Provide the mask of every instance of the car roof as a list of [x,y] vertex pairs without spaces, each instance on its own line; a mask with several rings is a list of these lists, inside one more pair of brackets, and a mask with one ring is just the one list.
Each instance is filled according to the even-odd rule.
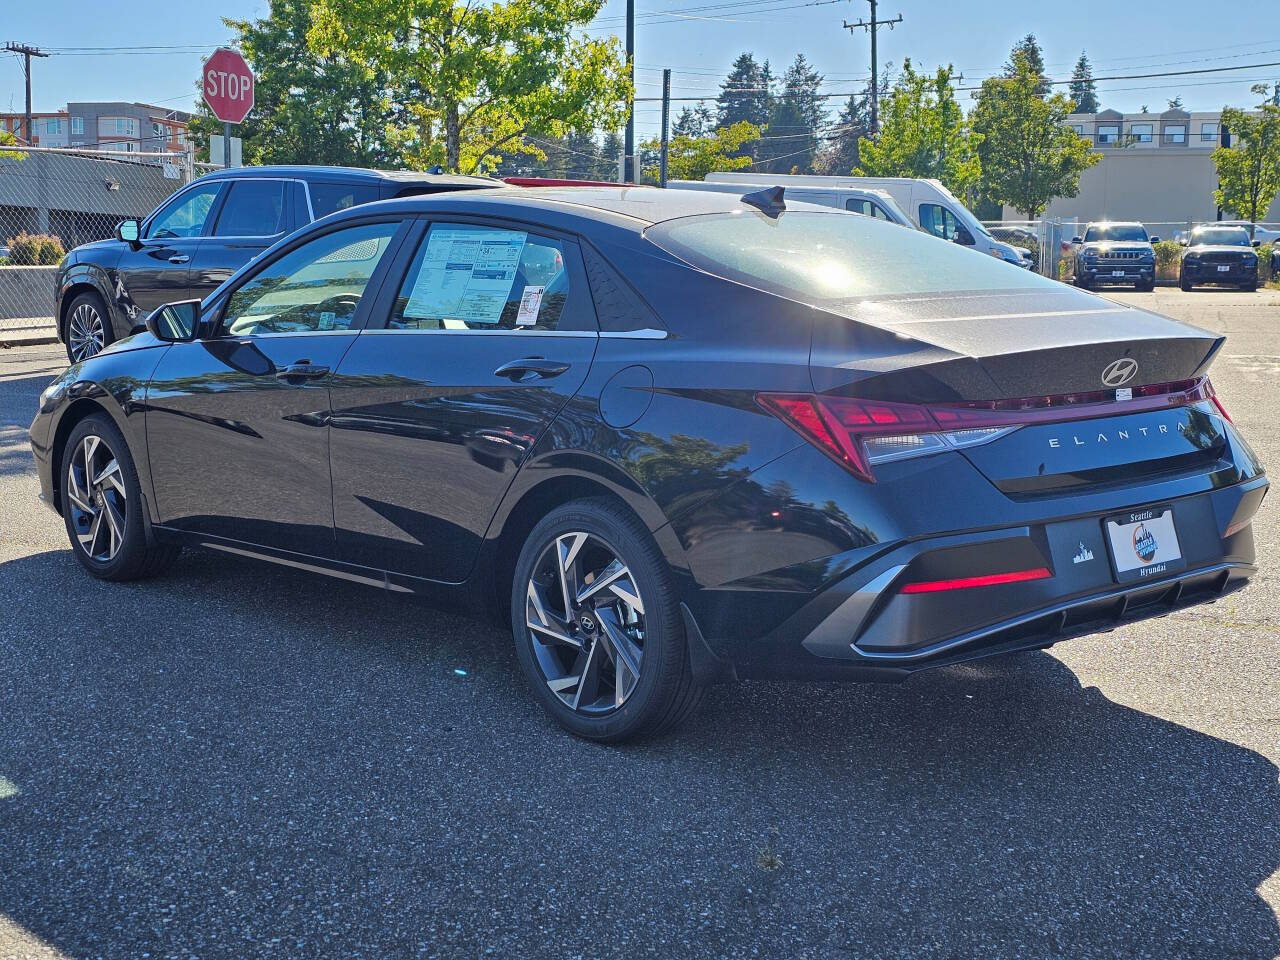
[[[705,214],[740,212],[744,209],[743,197],[735,192],[668,190],[648,186],[620,185],[605,187],[559,187],[529,188],[511,187],[482,191],[469,191],[403,198],[384,202],[424,209],[446,207],[469,208],[502,205],[512,210],[525,209],[555,210],[602,222],[628,222],[640,227],[675,218]],[[833,208],[792,200],[787,207],[832,214]]]
[[436,187],[500,187],[502,182],[483,177],[402,170],[391,171],[328,165],[304,165],[298,164],[237,167],[216,170],[204,175],[203,179],[244,178],[281,178],[357,182],[392,182],[405,185],[428,185]]

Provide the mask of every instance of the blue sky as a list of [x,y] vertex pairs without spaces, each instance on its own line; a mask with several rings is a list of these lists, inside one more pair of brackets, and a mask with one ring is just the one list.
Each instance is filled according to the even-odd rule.
[[[1207,5],[1201,0],[1115,3],[1091,0],[1069,3],[981,2],[970,0],[881,0],[880,17],[902,14],[905,22],[881,33],[880,59],[897,65],[908,55],[918,65],[954,64],[971,83],[999,69],[1016,39],[1031,31],[1041,40],[1050,76],[1067,77],[1081,49],[1087,50],[1099,77],[1280,62],[1280,15],[1268,16],[1255,4],[1238,18],[1218,15],[1228,7]],[[4,17],[5,37],[64,52],[34,63],[34,105],[37,110],[59,108],[69,100],[136,100],[190,108],[202,54],[230,37],[220,18],[265,16],[267,0],[225,0],[203,4],[185,0],[8,0]],[[705,7],[730,0],[637,0],[637,79],[640,96],[658,96],[662,66],[673,68],[673,96],[712,94],[732,59],[745,49],[773,62],[779,72],[801,51],[826,78],[825,93],[855,90],[869,73],[869,49],[865,33],[842,30],[841,21],[867,15],[866,0],[759,0],[708,11]],[[1103,104],[1125,111],[1164,109],[1167,99],[1180,94],[1189,109],[1219,109],[1224,103],[1251,104],[1250,83],[1280,79],[1280,66],[1213,75],[1105,82],[1098,85]],[[23,108],[22,70],[18,58],[0,55],[0,108]],[[626,0],[608,0],[591,33],[621,32]],[[106,55],[72,48],[145,45],[183,48],[178,51]],[[644,102],[636,108],[640,136],[657,132],[659,105]],[[701,6],[699,13],[667,14]]]

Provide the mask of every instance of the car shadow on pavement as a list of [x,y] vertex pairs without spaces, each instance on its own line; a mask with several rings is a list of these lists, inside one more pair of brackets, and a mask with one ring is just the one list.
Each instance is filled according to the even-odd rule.
[[1280,951],[1280,927],[1258,888],[1280,867],[1277,768],[1254,751],[1110,701],[1045,652],[929,672],[898,686],[752,683],[714,688],[688,726],[664,738],[614,749],[574,740],[554,727],[531,700],[504,633],[401,597],[220,555],[186,552],[167,577],[125,586],[89,580],[66,550],[0,563],[0,787],[0,919],[68,956],[573,956],[966,957],[1031,956],[1272,957]]

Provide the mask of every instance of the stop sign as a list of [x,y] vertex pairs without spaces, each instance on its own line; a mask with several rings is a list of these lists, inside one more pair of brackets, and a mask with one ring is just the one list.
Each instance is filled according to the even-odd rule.
[[218,48],[204,64],[202,73],[204,99],[214,116],[222,122],[240,124],[254,105],[254,78],[249,66],[239,52],[225,48]]

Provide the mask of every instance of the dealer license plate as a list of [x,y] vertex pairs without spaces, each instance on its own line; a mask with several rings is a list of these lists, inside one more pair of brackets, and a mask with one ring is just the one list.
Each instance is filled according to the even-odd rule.
[[1106,518],[1105,525],[1117,580],[1121,582],[1135,581],[1159,576],[1167,572],[1182,568],[1186,564],[1182,556],[1171,507],[1164,506],[1137,510]]

